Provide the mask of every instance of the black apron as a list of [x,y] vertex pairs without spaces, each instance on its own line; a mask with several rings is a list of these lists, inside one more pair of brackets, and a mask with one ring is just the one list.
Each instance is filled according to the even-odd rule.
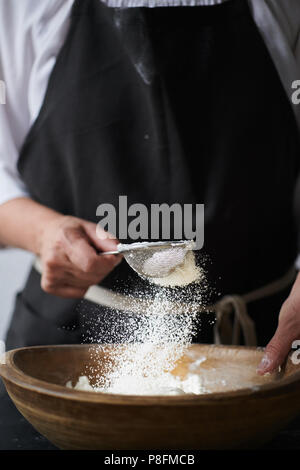
[[[297,236],[293,212],[294,190],[298,171],[299,141],[296,121],[276,69],[251,15],[247,1],[231,0],[218,6],[139,8],[119,9],[109,8],[98,0],[76,0],[72,13],[71,27],[52,74],[42,109],[23,146],[19,161],[19,171],[33,198],[37,201],[60,212],[97,222],[96,207],[103,202],[118,206],[119,195],[128,196],[128,205],[138,202],[150,207],[151,203],[205,203],[205,244],[202,252],[210,261],[207,266],[209,281],[214,288],[215,296],[249,292],[283,275],[294,262],[297,252]],[[88,303],[78,309],[78,301],[61,299],[43,292],[40,287],[40,275],[33,269],[22,293],[18,295],[14,315],[7,339],[8,348],[36,344],[82,342],[83,317],[94,318],[79,314],[84,309],[96,309]],[[258,327],[259,344],[265,343],[273,334],[284,292],[281,296],[274,297],[252,312]],[[124,278],[129,286],[141,282],[123,262],[102,284],[117,290]],[[95,314],[102,328],[100,340],[107,341],[105,330],[117,329],[118,316],[113,312],[99,309]]]

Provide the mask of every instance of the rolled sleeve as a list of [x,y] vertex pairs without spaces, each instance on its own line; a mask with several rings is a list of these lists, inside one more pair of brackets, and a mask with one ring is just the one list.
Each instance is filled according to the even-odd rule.
[[14,169],[7,167],[5,163],[0,161],[0,205],[5,203],[16,198],[25,197],[30,197],[30,195],[21,179]]
[[30,195],[18,171],[17,166],[21,148],[32,125],[38,115],[44,99],[50,75],[55,64],[57,56],[63,44],[69,28],[70,20],[70,13],[74,0],[49,0],[45,3],[38,0],[0,0],[0,79],[5,85],[5,104],[0,104],[0,205],[13,199]]

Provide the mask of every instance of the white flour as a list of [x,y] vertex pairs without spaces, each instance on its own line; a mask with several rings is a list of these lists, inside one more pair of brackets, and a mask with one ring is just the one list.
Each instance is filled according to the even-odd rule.
[[185,380],[181,380],[169,373],[166,373],[163,378],[158,381],[146,379],[142,382],[133,380],[132,377],[123,377],[111,387],[92,387],[87,376],[81,376],[76,384],[73,388],[71,382],[67,382],[67,387],[77,390],[111,394],[149,396],[174,396],[190,394],[200,394],[207,393],[205,389],[202,386],[198,375],[192,374],[188,376]]
[[[76,390],[128,395],[170,395],[198,394],[205,393],[205,389],[202,384],[200,376],[194,373],[188,374],[185,379],[181,379],[170,372],[174,367],[175,363],[182,355],[185,348],[181,347],[177,344],[171,344],[164,347],[160,347],[147,343],[127,346],[123,352],[118,351],[114,358],[116,362],[114,366],[107,375],[104,382],[100,381],[95,387],[91,387],[88,376],[81,376],[76,384],[73,388],[71,382],[67,382],[67,387],[76,389]],[[205,361],[204,357],[201,361]]]
[[[183,303],[179,315],[170,310],[170,302],[175,302],[181,300],[181,294],[173,289],[169,290],[160,288],[152,300],[144,315],[137,316],[133,316],[131,328],[131,336],[126,338],[126,344],[111,348],[104,366],[103,355],[103,349],[98,347],[91,347],[91,354],[94,363],[98,363],[99,367],[87,369],[79,381],[75,388],[79,390],[95,391],[99,392],[130,395],[175,395],[187,393],[204,393],[202,386],[196,376],[187,378],[183,381],[171,374],[177,361],[181,358],[190,344],[197,325],[197,312],[201,297],[196,296],[191,292],[192,303]],[[90,382],[96,385],[91,388]]]
[[187,251],[182,248],[172,248],[165,250],[161,251],[157,251],[149,258],[145,260],[143,267],[143,272],[150,277],[162,277],[166,276],[178,266],[183,264]]
[[[204,271],[196,266],[195,255],[192,250],[178,250],[174,247],[163,257],[157,256],[159,252],[152,255],[147,261],[146,268],[151,275],[156,268],[159,272],[159,277],[151,278],[152,283],[148,284],[145,292],[135,292],[128,294],[137,297],[141,297],[146,305],[144,314],[132,314],[129,320],[119,313],[117,319],[120,324],[124,321],[124,338],[120,338],[119,331],[123,328],[117,328],[106,341],[110,343],[117,343],[124,342],[124,347],[112,348],[108,360],[103,361],[103,350],[98,347],[91,348],[92,361],[99,366],[85,370],[75,388],[79,390],[95,391],[107,393],[138,395],[175,395],[189,393],[205,393],[205,389],[202,384],[198,374],[191,373],[183,380],[171,374],[177,362],[184,354],[191,343],[194,335],[199,326],[199,306],[203,304],[203,298],[207,290]],[[88,337],[89,342],[97,343],[97,328],[100,329],[99,338],[104,337],[101,333],[103,326],[103,317],[98,317],[102,320],[89,326]],[[170,274],[164,277],[166,266],[174,268]],[[180,304],[180,310],[175,311],[173,305]]]
[[259,376],[256,372],[256,363],[245,363],[241,364],[240,360],[232,360],[231,362],[217,361],[212,361],[208,368],[206,356],[200,356],[194,351],[187,351],[186,355],[192,359],[187,368],[187,375],[183,378],[177,377],[169,372],[162,374],[164,375],[153,380],[153,378],[136,381],[136,377],[124,376],[117,381],[110,387],[91,387],[88,376],[81,376],[74,388],[69,381],[67,386],[76,390],[92,392],[131,395],[146,395],[153,396],[162,395],[169,396],[191,394],[199,395],[239,390],[247,388],[255,391],[259,390],[261,386],[274,381],[273,375]]
[[[170,270],[169,274],[165,276],[161,276],[161,273],[156,277],[149,279],[154,283],[161,286],[168,287],[182,287],[201,280],[203,274],[200,269],[196,264],[195,255],[193,251],[189,251],[184,254],[182,262],[178,264],[179,259],[179,255],[174,256],[171,260],[166,260],[170,262],[173,261],[174,265],[174,269]],[[169,251],[174,251],[174,249]]]

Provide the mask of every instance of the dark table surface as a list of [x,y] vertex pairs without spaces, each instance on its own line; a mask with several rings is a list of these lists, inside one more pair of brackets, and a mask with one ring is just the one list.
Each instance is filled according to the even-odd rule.
[[[56,450],[56,447],[51,444],[47,439],[39,434],[23,417],[18,411],[4,389],[2,381],[0,379],[0,450]],[[300,449],[300,415],[270,443],[264,447],[264,449],[277,450]]]

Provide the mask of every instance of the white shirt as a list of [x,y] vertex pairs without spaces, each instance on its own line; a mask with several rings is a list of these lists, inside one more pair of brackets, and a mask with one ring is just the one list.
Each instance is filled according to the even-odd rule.
[[[0,104],[0,205],[15,198],[29,195],[17,171],[17,163],[20,150],[25,138],[37,116],[43,102],[49,78],[57,57],[66,37],[70,23],[70,13],[74,0],[0,0],[0,79],[6,83],[6,104]],[[284,87],[290,99],[292,94],[292,82],[300,79],[300,0],[249,0],[254,19],[264,39],[279,73]],[[221,3],[227,0],[172,0],[176,3],[212,5]],[[292,105],[297,119],[300,127],[300,106]],[[148,1],[153,4],[154,0],[131,0],[133,6],[138,3],[143,4]],[[106,0],[112,5],[120,5],[123,0]],[[170,4],[171,0],[157,0],[161,5],[166,1]]]

